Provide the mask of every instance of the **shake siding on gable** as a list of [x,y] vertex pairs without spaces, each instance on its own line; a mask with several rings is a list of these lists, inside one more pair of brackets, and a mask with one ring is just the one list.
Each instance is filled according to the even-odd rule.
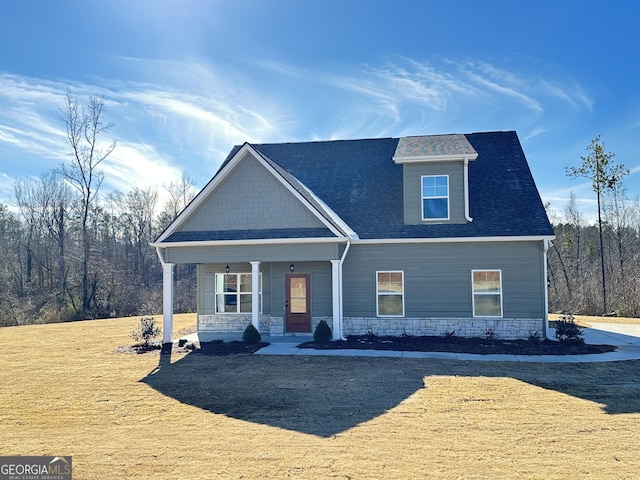
[[434,223],[422,220],[421,189],[421,176],[426,175],[449,175],[449,185],[450,219],[446,221],[440,221],[436,223],[466,223],[464,212],[464,165],[462,161],[455,162],[442,162],[407,164],[403,165],[403,187],[404,223],[410,225]]
[[325,226],[306,207],[253,157],[247,156],[181,227],[178,231],[237,230],[246,230],[288,228],[321,228]]
[[344,317],[376,317],[376,298],[375,271],[380,270],[404,270],[405,317],[431,317],[468,318],[473,316],[472,303],[471,270],[502,269],[503,297],[503,318],[544,318],[543,291],[543,251],[542,242],[521,242],[443,243],[411,244],[359,245],[353,247],[346,258],[344,266]]

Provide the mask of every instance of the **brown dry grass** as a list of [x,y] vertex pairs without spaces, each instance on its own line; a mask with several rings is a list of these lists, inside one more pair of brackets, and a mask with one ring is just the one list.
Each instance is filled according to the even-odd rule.
[[[73,455],[74,479],[275,478],[320,479],[416,478],[513,479],[605,479],[638,478],[638,439],[640,435],[640,361],[584,364],[534,364],[371,358],[241,355],[220,358],[188,353],[164,357],[158,354],[128,355],[115,353],[116,346],[131,343],[129,336],[139,318],[1,328],[0,362],[0,455]],[[194,323],[193,317],[177,317],[175,331]]]
[[[627,324],[631,324],[636,325],[640,324],[640,318],[611,317],[596,316],[574,315],[575,322],[582,326],[588,327],[595,323]],[[562,316],[559,314],[549,314],[549,320],[557,320]]]

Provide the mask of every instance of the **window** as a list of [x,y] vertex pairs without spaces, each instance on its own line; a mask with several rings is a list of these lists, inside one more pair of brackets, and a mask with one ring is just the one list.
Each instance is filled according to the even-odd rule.
[[404,306],[403,275],[403,271],[382,271],[376,273],[377,277],[376,288],[377,286],[377,316],[404,316]]
[[[221,274],[217,273],[215,279],[216,313],[252,313],[252,275],[249,273],[227,274]],[[260,296],[260,311],[261,309],[261,274],[260,276],[259,294]]]
[[502,295],[501,270],[483,270],[485,271],[472,270],[473,296],[473,313],[475,317],[502,317]]
[[449,220],[449,175],[433,175],[431,176],[422,176],[421,179],[422,184],[421,188],[422,192],[422,220]]

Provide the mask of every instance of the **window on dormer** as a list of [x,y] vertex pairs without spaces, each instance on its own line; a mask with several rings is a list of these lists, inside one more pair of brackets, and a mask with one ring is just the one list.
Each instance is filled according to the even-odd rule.
[[421,177],[422,217],[423,220],[449,220],[449,175],[429,175]]

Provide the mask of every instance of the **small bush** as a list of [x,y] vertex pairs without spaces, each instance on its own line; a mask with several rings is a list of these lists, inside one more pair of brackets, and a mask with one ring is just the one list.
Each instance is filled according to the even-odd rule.
[[586,342],[583,337],[584,332],[575,322],[575,320],[572,314],[563,314],[556,323],[555,337],[561,344],[568,345],[582,345]]
[[187,342],[188,341],[184,338],[180,338],[182,339],[179,339],[178,344],[179,347],[184,347]]
[[244,342],[251,343],[261,343],[261,336],[259,332],[253,324],[249,324],[246,328],[243,333],[243,337],[242,338]]
[[542,338],[539,332],[538,331],[534,331],[529,333],[528,340],[532,345],[538,345],[542,342]]
[[496,340],[498,336],[496,332],[491,328],[490,327],[486,329],[485,329],[484,333],[485,339],[492,342]]
[[332,338],[332,331],[331,329],[325,320],[321,320],[316,327],[313,336],[315,342],[320,343],[325,343],[329,342]]
[[444,339],[448,340],[453,339],[456,335],[455,329],[451,331],[445,331],[441,334]]
[[146,346],[150,345],[151,340],[160,335],[161,331],[160,327],[155,325],[155,318],[148,316],[141,318],[140,322],[136,330],[133,331],[130,336],[133,340],[137,342],[142,342]]

